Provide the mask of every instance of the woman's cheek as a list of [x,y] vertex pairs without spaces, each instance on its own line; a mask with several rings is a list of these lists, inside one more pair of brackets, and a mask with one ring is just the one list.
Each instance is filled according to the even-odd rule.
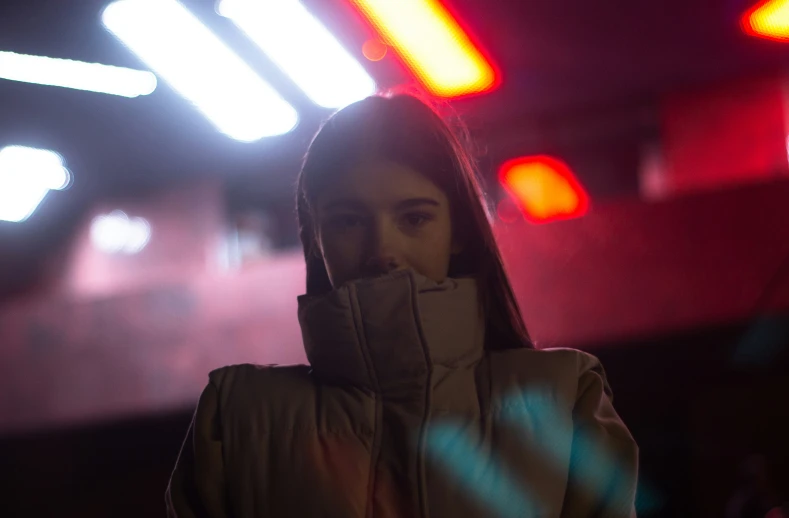
[[322,246],[323,257],[325,265],[331,277],[335,279],[343,281],[353,277],[359,268],[361,252],[360,248],[357,244],[340,239],[335,238]]

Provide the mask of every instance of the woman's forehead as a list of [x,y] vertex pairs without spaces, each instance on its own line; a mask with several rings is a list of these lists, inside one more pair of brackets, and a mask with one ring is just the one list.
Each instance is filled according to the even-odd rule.
[[336,176],[326,183],[318,194],[318,206],[323,208],[342,202],[352,202],[367,206],[393,206],[409,199],[433,199],[440,205],[446,204],[446,195],[427,176],[408,166],[391,161],[379,160],[366,160],[357,163],[351,167],[337,172]]

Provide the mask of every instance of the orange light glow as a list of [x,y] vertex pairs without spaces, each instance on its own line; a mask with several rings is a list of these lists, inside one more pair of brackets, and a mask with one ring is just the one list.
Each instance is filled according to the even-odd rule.
[[379,61],[384,58],[387,52],[387,45],[377,39],[370,39],[365,42],[362,47],[362,52],[365,57],[366,58],[371,61]]
[[741,24],[744,32],[750,35],[780,41],[789,42],[789,0],[763,0],[747,11],[742,17]]
[[384,42],[393,48],[416,77],[431,94],[445,98],[453,98],[490,91],[498,85],[499,79],[497,71],[452,15],[438,0],[350,0],[376,29]]
[[567,165],[556,159],[546,156],[534,156],[514,159],[503,164],[499,172],[500,182],[515,200],[527,220],[533,223],[540,223],[583,216],[588,210],[589,202],[588,196]]

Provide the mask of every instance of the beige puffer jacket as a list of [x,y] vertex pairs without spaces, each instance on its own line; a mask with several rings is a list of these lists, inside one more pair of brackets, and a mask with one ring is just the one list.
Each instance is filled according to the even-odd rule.
[[211,373],[166,493],[170,517],[253,518],[303,517],[348,518],[563,517],[633,517],[637,470],[637,446],[616,413],[602,367],[593,356],[573,350],[486,350],[483,346],[484,326],[478,307],[475,281],[449,279],[439,285],[407,270],[379,279],[357,281],[320,298],[300,297],[299,316],[310,367],[229,366]]

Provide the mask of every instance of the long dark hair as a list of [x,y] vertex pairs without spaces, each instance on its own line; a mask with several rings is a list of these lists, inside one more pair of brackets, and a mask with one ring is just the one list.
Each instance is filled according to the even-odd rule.
[[315,295],[329,292],[332,287],[317,245],[313,209],[316,196],[337,173],[366,158],[390,160],[410,167],[431,179],[448,196],[457,240],[464,245],[462,252],[451,257],[449,277],[473,277],[477,279],[480,291],[480,302],[486,316],[486,347],[498,349],[525,347],[534,348],[524,323],[492,231],[489,215],[475,171],[475,164],[469,151],[468,131],[459,123],[450,126],[431,105],[410,94],[367,97],[337,112],[324,124],[313,139],[305,158],[297,186],[297,207],[300,232],[307,268],[307,294]]

